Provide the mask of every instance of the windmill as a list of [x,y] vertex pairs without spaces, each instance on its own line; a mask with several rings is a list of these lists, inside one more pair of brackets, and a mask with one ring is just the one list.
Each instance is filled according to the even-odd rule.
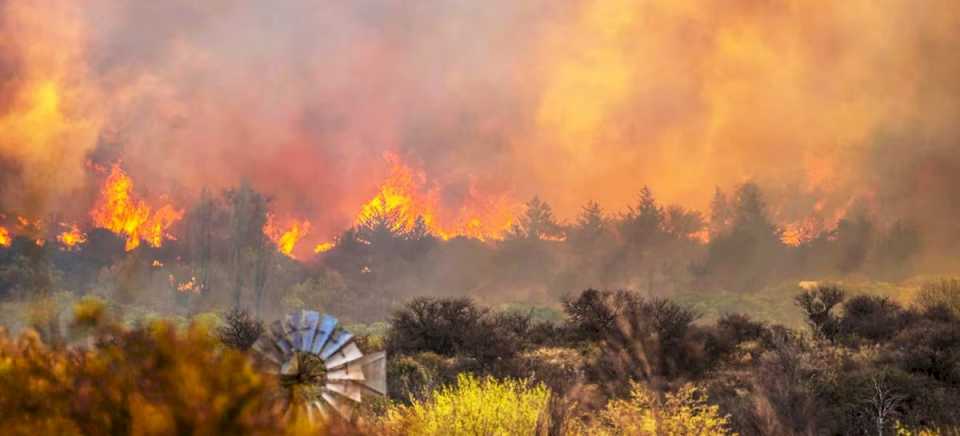
[[353,335],[339,326],[335,317],[313,311],[300,311],[287,315],[284,319],[273,322],[268,330],[257,341],[253,347],[279,376],[289,402],[288,406],[303,408],[311,420],[318,416],[328,416],[331,412],[349,419],[354,406],[362,401],[364,394],[386,395],[386,354],[382,352],[364,355],[353,339]]

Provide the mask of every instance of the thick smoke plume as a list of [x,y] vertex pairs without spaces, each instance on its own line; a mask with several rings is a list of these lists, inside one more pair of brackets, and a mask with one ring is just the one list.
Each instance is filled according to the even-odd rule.
[[726,188],[751,179],[768,189],[778,220],[794,221],[816,212],[831,220],[861,206],[882,218],[908,218],[921,224],[932,241],[960,241],[960,130],[960,4],[953,1],[857,0],[843,2],[618,0],[396,2],[379,0],[345,2],[275,1],[4,0],[0,10],[0,213],[86,221],[105,168],[119,161],[149,196],[168,195],[183,203],[194,201],[203,188],[220,189],[247,181],[274,198],[272,207],[279,216],[311,220],[311,236],[319,242],[347,226],[390,174],[389,153],[421,171],[442,206],[457,209],[475,191],[524,200],[538,193],[568,219],[589,199],[615,211],[634,201],[641,187],[649,184],[663,200],[705,210],[716,185]]

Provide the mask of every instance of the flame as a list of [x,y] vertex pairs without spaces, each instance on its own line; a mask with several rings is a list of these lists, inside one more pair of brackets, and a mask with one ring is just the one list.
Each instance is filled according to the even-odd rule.
[[705,228],[697,232],[690,234],[689,237],[693,240],[698,242],[704,245],[708,244],[710,241],[710,232],[709,228]]
[[126,251],[135,250],[144,240],[152,247],[160,247],[165,239],[175,240],[168,232],[170,228],[183,217],[183,211],[175,208],[169,204],[165,204],[154,211],[147,203],[134,195],[134,185],[132,180],[118,165],[114,165],[109,176],[104,183],[99,200],[91,215],[96,226],[109,230],[126,238]]
[[182,283],[177,280],[173,274],[169,274],[168,279],[169,283],[175,288],[177,292],[182,293],[189,293],[196,294],[200,293],[202,287],[195,277],[191,277],[188,281]]
[[68,250],[71,250],[87,242],[87,235],[79,230],[79,228],[75,225],[60,224],[67,229],[57,236],[57,240]]
[[278,251],[294,259],[293,252],[298,242],[309,233],[310,226],[310,222],[306,220],[292,220],[288,226],[282,227],[278,225],[276,217],[272,214],[268,214],[266,223],[263,230],[265,235],[277,246]]
[[11,246],[12,242],[12,238],[9,230],[2,226],[0,226],[0,247],[7,247]]
[[786,224],[782,226],[781,241],[787,245],[796,247],[804,244],[816,238],[825,228],[825,222],[822,215],[825,207],[825,202],[821,199],[816,202],[810,215],[798,221]]
[[394,153],[385,153],[384,157],[390,166],[392,172],[380,186],[376,195],[362,206],[355,222],[359,224],[373,217],[385,215],[396,217],[400,230],[408,231],[414,228],[419,218],[431,233],[445,240],[460,236],[470,237],[482,240],[495,239],[511,228],[519,204],[506,195],[488,195],[481,192],[476,183],[472,182],[459,207],[451,210],[441,209],[439,202],[440,190],[434,186],[427,186],[425,174],[421,171],[416,171],[402,161]]
[[314,250],[315,253],[319,254],[327,252],[335,248],[336,244],[332,242],[324,242],[317,245]]

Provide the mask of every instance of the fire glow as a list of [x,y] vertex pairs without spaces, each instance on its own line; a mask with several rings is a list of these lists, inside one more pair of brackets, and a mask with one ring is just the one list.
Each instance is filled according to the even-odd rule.
[[361,207],[356,223],[361,224],[376,217],[385,216],[395,220],[400,228],[395,230],[411,231],[420,219],[429,232],[445,240],[461,236],[484,240],[497,239],[512,226],[519,204],[507,195],[490,195],[482,192],[472,182],[459,207],[451,209],[442,208],[438,199],[441,192],[437,186],[427,184],[424,172],[415,170],[391,153],[387,153],[383,156],[390,166],[390,174],[380,186],[376,195]]
[[160,247],[165,239],[176,239],[169,233],[171,227],[183,217],[183,211],[167,203],[155,208],[135,196],[133,181],[118,165],[114,165],[101,190],[101,196],[91,214],[96,227],[107,229],[126,238],[125,250],[130,251],[139,247],[142,241],[153,247]]
[[57,236],[57,240],[61,243],[64,248],[71,250],[87,242],[87,235],[81,231],[76,225],[60,224],[67,229]]
[[310,222],[306,220],[293,220],[286,226],[282,226],[277,223],[277,218],[272,214],[268,214],[266,223],[263,230],[264,234],[276,245],[279,252],[290,257],[294,258],[294,250],[298,242],[309,233],[310,227]]

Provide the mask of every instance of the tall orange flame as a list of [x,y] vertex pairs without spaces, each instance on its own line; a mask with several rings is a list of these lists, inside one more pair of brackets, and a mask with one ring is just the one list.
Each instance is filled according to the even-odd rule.
[[298,242],[309,233],[310,226],[310,222],[306,220],[301,221],[293,220],[288,227],[282,227],[278,225],[276,217],[272,214],[268,214],[266,223],[263,230],[265,235],[277,246],[278,251],[294,259],[293,252]]
[[0,226],[0,247],[9,247],[12,243],[12,238],[9,230],[2,226]]
[[[391,173],[381,185],[377,194],[369,201],[362,206],[356,221],[359,224],[372,217],[384,215],[395,217],[401,230],[411,230],[416,224],[417,220],[421,219],[431,233],[445,240],[460,236],[466,236],[482,240],[497,238],[512,227],[518,204],[506,195],[488,195],[483,192],[472,182],[459,207],[448,210],[441,208],[438,200],[440,192],[435,186],[427,186],[425,173],[413,169],[394,154],[388,153],[383,156],[391,167]],[[325,251],[318,247],[317,252]]]
[[126,250],[130,251],[139,247],[142,241],[146,241],[150,246],[160,247],[165,239],[175,239],[169,233],[170,228],[183,217],[183,211],[169,204],[165,204],[154,210],[144,201],[135,197],[133,181],[118,165],[114,165],[102,188],[101,195],[91,215],[96,226],[126,237]]
[[80,228],[75,225],[60,224],[67,229],[57,236],[57,240],[68,250],[71,250],[87,242],[87,235],[78,229]]

